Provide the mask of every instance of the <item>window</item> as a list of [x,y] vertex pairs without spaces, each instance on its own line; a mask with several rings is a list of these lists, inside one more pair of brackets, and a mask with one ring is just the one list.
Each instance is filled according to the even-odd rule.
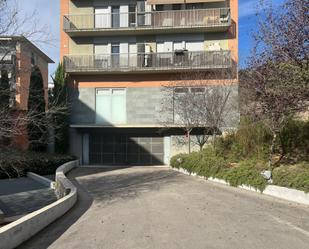
[[107,7],[103,7],[97,8],[95,10],[95,28],[110,28],[111,26],[111,7],[105,6]]
[[175,88],[174,92],[177,93],[188,93],[189,89],[187,88],[178,87],[176,88]]
[[131,27],[135,27],[136,25],[136,6],[134,5],[129,5],[129,26]]
[[205,88],[191,88],[191,92],[194,93],[204,93],[205,92]]
[[111,13],[112,11],[112,27],[115,28],[119,28],[120,26],[120,6],[112,6]]
[[96,123],[105,124],[126,124],[126,90],[119,88],[111,89],[106,88],[102,89],[96,89]]
[[116,44],[111,44],[111,57],[112,55],[111,59],[112,67],[116,68],[120,66],[120,46],[119,42],[118,44],[114,43]]

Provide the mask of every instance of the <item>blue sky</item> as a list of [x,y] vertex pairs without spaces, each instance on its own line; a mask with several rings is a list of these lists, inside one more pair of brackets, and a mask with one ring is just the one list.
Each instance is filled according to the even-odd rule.
[[[50,30],[53,40],[52,45],[44,46],[45,47],[40,46],[42,50],[50,56],[56,63],[49,66],[49,74],[53,74],[59,61],[59,39],[60,32],[59,28],[60,12],[59,14],[60,9],[59,4],[60,0],[18,0],[19,7],[23,12],[31,14],[35,9],[38,15],[37,18],[41,20],[41,24],[45,24],[49,26]],[[251,35],[255,30],[257,26],[257,21],[255,15],[258,0],[239,0],[239,50],[240,66],[243,67],[250,52],[252,46],[252,42]],[[271,0],[275,4],[279,4],[283,2],[283,0]]]

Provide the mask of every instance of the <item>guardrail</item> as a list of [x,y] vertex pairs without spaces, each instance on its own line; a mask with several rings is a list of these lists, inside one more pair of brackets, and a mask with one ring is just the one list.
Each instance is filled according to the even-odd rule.
[[82,55],[70,55],[64,57],[64,63],[67,72],[100,72],[139,71],[147,71],[187,69],[204,69],[227,68],[232,67],[230,51],[220,50],[222,51],[201,51],[195,52],[179,51],[164,53],[149,53],[127,54]]
[[76,202],[77,198],[77,190],[75,186],[66,178],[65,174],[73,168],[78,166],[79,162],[77,161],[73,161],[65,164],[59,167],[56,172],[56,186],[57,194],[60,198],[59,200],[47,206],[29,214],[7,225],[0,228],[0,249],[11,249],[15,248],[22,243],[37,233],[45,227],[60,217],[73,207]]
[[163,11],[141,12],[143,13],[131,12],[110,13],[102,14],[73,14],[64,16],[64,30],[67,31],[96,30],[100,30],[104,29],[115,30],[126,28],[130,29],[142,29],[171,28],[200,27],[211,27],[230,26],[231,22],[230,13],[230,8],[214,8],[212,9],[202,9],[180,10]]

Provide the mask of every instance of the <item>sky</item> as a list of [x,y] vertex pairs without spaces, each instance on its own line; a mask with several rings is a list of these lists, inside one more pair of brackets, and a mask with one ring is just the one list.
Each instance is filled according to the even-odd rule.
[[[51,64],[49,67],[49,74],[53,75],[59,62],[59,54],[60,32],[60,8],[59,6],[60,0],[17,0],[17,5],[18,3],[20,9],[25,13],[31,14],[35,10],[37,13],[37,19],[40,20],[40,24],[46,24],[49,28],[52,38],[52,45],[45,45],[39,44],[39,47],[51,58],[55,61],[55,64]],[[252,42],[252,33],[256,31],[257,27],[256,8],[257,0],[239,0],[239,63],[241,68],[245,67],[247,58],[253,45]],[[273,4],[279,4],[283,2],[283,0],[272,0]]]

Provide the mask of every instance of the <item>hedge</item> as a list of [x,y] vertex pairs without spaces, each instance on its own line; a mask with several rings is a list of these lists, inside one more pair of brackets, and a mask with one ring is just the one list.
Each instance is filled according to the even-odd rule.
[[31,171],[40,175],[54,174],[57,168],[61,165],[69,161],[77,159],[75,157],[70,155],[54,154],[45,153],[37,152],[23,151],[3,149],[0,152],[0,179],[19,177],[25,176],[27,172]]
[[170,163],[172,167],[177,168],[181,168],[186,170],[190,173],[195,173],[199,175],[207,178],[211,177],[216,178],[223,179],[228,182],[232,186],[247,185],[259,190],[262,191],[266,188],[267,182],[261,175],[259,170],[254,166],[258,163],[253,160],[246,160],[236,165],[230,164],[227,160],[220,156],[216,155],[212,148],[208,147],[201,152],[196,152],[189,154],[180,154],[173,157],[172,158]]

